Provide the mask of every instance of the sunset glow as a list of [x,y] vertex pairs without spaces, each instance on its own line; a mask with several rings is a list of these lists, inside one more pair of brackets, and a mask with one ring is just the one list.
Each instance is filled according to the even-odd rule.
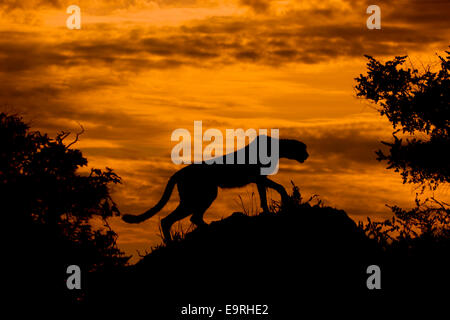
[[[0,99],[3,111],[20,114],[34,129],[54,135],[62,130],[77,133],[82,125],[85,131],[76,145],[89,160],[88,167],[112,167],[124,182],[113,190],[113,196],[122,213],[138,214],[153,206],[160,198],[169,177],[181,167],[171,162],[171,132],[179,127],[193,131],[194,120],[202,120],[204,130],[215,127],[223,132],[228,128],[278,128],[281,138],[297,138],[307,144],[310,157],[303,165],[282,159],[279,174],[273,179],[289,189],[291,180],[298,186],[305,199],[316,194],[328,205],[344,210],[355,220],[386,218],[392,214],[386,204],[408,207],[413,205],[415,190],[413,186],[402,184],[401,176],[377,161],[375,151],[383,146],[379,142],[391,140],[392,126],[367,101],[357,99],[353,87],[357,76],[366,70],[366,54],[385,61],[397,55],[409,55],[411,63],[418,68],[422,65],[437,65],[437,55],[448,49],[450,34],[449,1],[380,1],[382,30],[367,30],[367,1],[333,0],[320,1],[220,0],[179,0],[49,1],[26,0],[22,1],[0,1]],[[159,219],[155,218],[138,225],[128,225],[114,217],[110,225],[119,234],[118,246],[133,256],[159,243]],[[242,197],[245,206],[252,206],[252,191],[257,198],[256,186],[223,191],[205,216],[208,222],[242,210],[238,195]],[[81,30],[68,30],[66,7],[76,3],[81,9]],[[176,206],[177,196],[175,191],[170,203],[158,216],[164,216]],[[438,190],[441,199],[449,198],[448,190]]]

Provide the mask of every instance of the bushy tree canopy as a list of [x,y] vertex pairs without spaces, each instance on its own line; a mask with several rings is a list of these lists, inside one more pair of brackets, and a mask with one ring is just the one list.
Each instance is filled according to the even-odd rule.
[[[35,289],[39,292],[34,299],[43,294],[43,288],[48,288],[48,292],[60,299],[67,298],[68,291],[65,287],[66,269],[68,265],[79,265],[84,272],[124,265],[128,259],[116,246],[117,235],[109,227],[106,219],[120,213],[110,196],[109,185],[119,183],[121,178],[108,168],[104,171],[95,169],[83,174],[79,172],[80,168],[87,165],[87,160],[79,150],[71,148],[73,143],[64,143],[69,134],[62,132],[54,140],[46,134],[30,131],[29,127],[20,117],[0,113],[0,193],[3,199],[0,204],[4,227],[10,231],[11,242],[15,248],[9,258],[16,265],[15,269],[24,271],[19,277],[28,280],[26,290]],[[93,217],[103,223],[103,227],[92,227]]]
[[[414,68],[403,69],[407,56],[399,56],[392,60],[382,63],[368,55],[367,75],[360,75],[356,80],[357,96],[365,98],[376,104],[381,115],[387,117],[394,127],[394,142],[381,142],[389,147],[388,153],[377,150],[378,160],[388,162],[388,168],[401,173],[404,183],[412,183],[422,185],[422,193],[427,185],[434,190],[441,184],[450,182],[450,118],[450,51],[446,58],[440,57],[440,69],[433,72],[430,67],[421,72]],[[449,204],[431,197],[421,201],[416,193],[416,207],[407,210],[394,206],[390,206],[395,216],[383,222],[370,222],[364,227],[369,235],[386,244],[391,240],[396,245],[410,248],[427,247],[437,247],[448,248],[450,236],[450,213]],[[398,137],[400,130],[408,138]]]
[[[402,174],[404,182],[417,183],[435,188],[441,183],[450,182],[450,135],[450,79],[449,75],[450,65],[450,52],[447,52],[447,58],[440,57],[440,70],[432,71],[430,67],[422,72],[414,68],[402,68],[406,60],[407,56],[399,56],[392,60],[384,63],[378,61],[372,57],[368,55],[367,75],[361,75],[356,79],[357,83],[356,88],[357,96],[365,98],[378,105],[380,114],[386,116],[393,125],[394,129],[394,142],[382,142],[390,148],[388,155],[378,150],[378,160],[383,160],[388,162],[389,167]],[[405,139],[397,137],[400,131],[413,137]]]

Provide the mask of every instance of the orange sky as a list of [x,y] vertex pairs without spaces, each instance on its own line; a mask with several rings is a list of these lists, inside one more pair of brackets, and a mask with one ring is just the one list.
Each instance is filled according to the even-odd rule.
[[[169,176],[179,168],[171,162],[170,153],[176,143],[170,141],[171,132],[179,127],[193,131],[193,120],[203,120],[203,129],[250,128],[280,128],[280,137],[300,139],[308,145],[310,157],[304,165],[282,160],[279,174],[273,178],[288,187],[291,179],[297,184],[306,198],[315,193],[328,204],[345,210],[355,219],[387,217],[391,213],[385,204],[412,205],[415,191],[410,185],[402,185],[400,176],[385,169],[385,165],[377,162],[374,153],[382,139],[389,139],[392,130],[386,120],[380,117],[370,104],[355,98],[354,78],[365,71],[364,53],[383,60],[407,53],[416,67],[436,63],[435,53],[444,53],[450,37],[450,0],[425,1],[411,0],[366,2],[357,0],[300,1],[240,0],[162,0],[66,1],[10,0],[0,2],[0,102],[3,111],[21,113],[33,128],[54,134],[61,130],[77,132],[80,122],[86,130],[78,145],[88,159],[90,167],[112,167],[123,179],[123,184],[114,189],[114,198],[123,213],[138,213],[154,205],[160,196]],[[127,225],[114,218],[111,224],[118,233],[120,247],[133,255],[159,243],[158,217],[156,217],[140,225]],[[239,210],[238,194],[249,207],[254,186],[238,190],[222,192],[205,216],[209,222]],[[370,3],[381,7],[382,30],[367,30],[365,22],[368,16],[364,11]],[[82,30],[68,30],[66,7],[72,4],[81,6]],[[165,215],[176,205],[177,197],[175,192],[171,202],[159,215]],[[448,198],[448,191],[442,190],[440,195]]]

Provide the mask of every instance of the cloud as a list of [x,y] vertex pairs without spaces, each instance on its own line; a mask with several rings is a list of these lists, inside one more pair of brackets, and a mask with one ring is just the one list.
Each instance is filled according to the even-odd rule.
[[[450,5],[448,1],[430,1],[425,4],[421,1],[383,1],[379,4],[382,9],[382,30],[368,30],[365,26],[365,2],[358,1],[353,9],[335,4],[327,7],[310,6],[306,8],[290,7],[284,12],[274,14],[268,8],[268,1],[254,0],[243,3],[264,14],[255,16],[251,15],[216,16],[187,22],[180,25],[157,28],[138,23],[126,28],[123,24],[104,23],[88,25],[82,32],[69,34],[63,29],[54,29],[41,32],[37,30],[0,30],[0,72],[16,78],[25,72],[46,73],[52,67],[67,68],[81,66],[89,68],[108,68],[122,73],[156,69],[171,69],[187,66],[213,68],[242,63],[276,66],[287,64],[314,64],[342,58],[356,58],[368,54],[379,57],[424,51],[429,47],[446,49],[450,32],[450,22],[442,12],[447,12]],[[38,5],[53,7],[64,6],[64,1],[37,1],[0,1],[0,7],[4,10],[15,8],[31,8]],[[149,3],[149,1],[116,1],[109,6],[124,7]],[[50,34],[53,40],[47,40]]]
[[244,6],[247,6],[251,8],[256,12],[261,13],[267,12],[269,10],[270,4],[270,0],[240,0],[240,4]]
[[[409,25],[413,25],[420,26],[421,29],[426,25],[435,29],[440,26],[448,29],[449,25],[448,16],[443,13],[450,12],[450,2],[447,0],[430,0],[426,1],[418,0],[381,0],[376,3],[381,8],[382,20],[388,23],[405,23]],[[356,7],[363,7],[367,5],[367,1],[358,1]],[[354,4],[355,4],[355,1],[351,0],[346,0]]]
[[5,11],[18,10],[16,9],[23,10],[36,10],[48,7],[57,8],[61,8],[63,1],[57,0],[0,0],[0,9]]
[[[111,37],[100,29],[87,30],[72,39],[63,38],[60,42],[48,42],[38,40],[45,35],[21,32],[26,41],[18,41],[19,34],[6,34],[0,44],[0,72],[15,73],[30,70],[38,70],[55,66],[65,67],[74,66],[103,66],[122,71],[177,68],[184,65],[191,66],[217,67],[240,63],[248,63],[275,66],[291,63],[313,64],[340,58],[362,57],[365,53],[375,56],[398,55],[413,51],[424,51],[430,45],[439,46],[443,49],[447,47],[450,24],[440,20],[441,30],[437,32],[431,28],[419,28],[414,25],[388,25],[387,21],[381,31],[371,31],[366,29],[364,23],[351,21],[339,21],[335,14],[325,10],[317,11],[297,10],[278,16],[269,16],[261,18],[237,17],[215,17],[185,24],[180,27],[169,27],[159,30],[145,31],[145,27],[136,33],[136,29],[117,30],[116,35]],[[324,23],[306,23],[315,19]],[[329,21],[326,17],[332,17]]]
[[38,10],[44,8],[66,8],[71,5],[75,4],[83,8],[109,8],[112,10],[132,8],[138,8],[142,9],[148,7],[150,7],[156,2],[151,0],[116,0],[100,1],[80,0],[76,1],[68,0],[0,0],[0,8],[7,11],[14,10]]

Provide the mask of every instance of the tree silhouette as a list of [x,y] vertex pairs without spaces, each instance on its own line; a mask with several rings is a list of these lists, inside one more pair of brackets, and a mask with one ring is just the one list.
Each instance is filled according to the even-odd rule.
[[[394,126],[394,139],[392,143],[382,142],[390,148],[389,154],[384,154],[381,150],[377,151],[378,160],[388,162],[388,168],[401,173],[404,182],[426,185],[434,189],[441,183],[450,182],[450,159],[448,151],[450,146],[450,79],[449,75],[450,65],[450,51],[446,58],[440,57],[440,70],[432,72],[430,68],[421,73],[416,69],[405,69],[400,67],[405,63],[407,56],[397,56],[394,60],[382,63],[370,56],[366,56],[369,60],[367,65],[368,71],[366,76],[361,74],[356,80],[356,86],[357,96],[366,98],[380,106],[379,111],[381,115],[385,115]],[[412,136],[404,141],[396,136],[399,131]]]
[[[33,265],[34,279],[42,279],[29,286],[40,288],[38,296],[42,295],[42,288],[47,288],[62,301],[68,291],[65,287],[65,274],[67,266],[73,264],[79,265],[84,272],[112,268],[124,265],[128,259],[116,246],[117,235],[110,229],[106,219],[120,214],[110,195],[109,185],[120,183],[120,177],[107,167],[105,171],[97,169],[91,169],[90,173],[79,173],[78,169],[87,165],[87,160],[80,151],[70,148],[78,139],[69,144],[64,143],[69,133],[62,132],[54,139],[39,132],[31,132],[29,126],[18,116],[1,113],[0,118],[0,192],[3,198],[1,204],[2,218],[10,222],[5,226],[13,226],[13,241],[17,248],[11,260],[17,263],[17,271]],[[102,223],[104,227],[96,228],[92,227],[93,218]]]
[[[386,116],[393,125],[394,142],[381,142],[390,147],[387,155],[380,150],[376,152],[379,161],[388,161],[388,168],[401,173],[404,183],[414,183],[422,186],[422,194],[427,186],[433,191],[441,184],[450,182],[450,159],[448,151],[450,147],[450,79],[449,75],[450,65],[450,52],[447,51],[447,58],[440,57],[440,70],[433,72],[430,67],[421,73],[415,68],[401,69],[407,57],[399,56],[383,64],[370,56],[365,56],[369,59],[367,76],[361,75],[356,79],[357,96],[363,97],[378,105],[380,114]],[[450,236],[450,205],[433,197],[421,201],[416,193],[416,205],[413,209],[405,210],[396,206],[391,207],[395,217],[383,222],[369,222],[365,227],[367,233],[386,246],[391,240],[406,247],[417,247],[417,241],[431,241],[448,247]],[[404,139],[397,136],[399,131],[412,137]]]

